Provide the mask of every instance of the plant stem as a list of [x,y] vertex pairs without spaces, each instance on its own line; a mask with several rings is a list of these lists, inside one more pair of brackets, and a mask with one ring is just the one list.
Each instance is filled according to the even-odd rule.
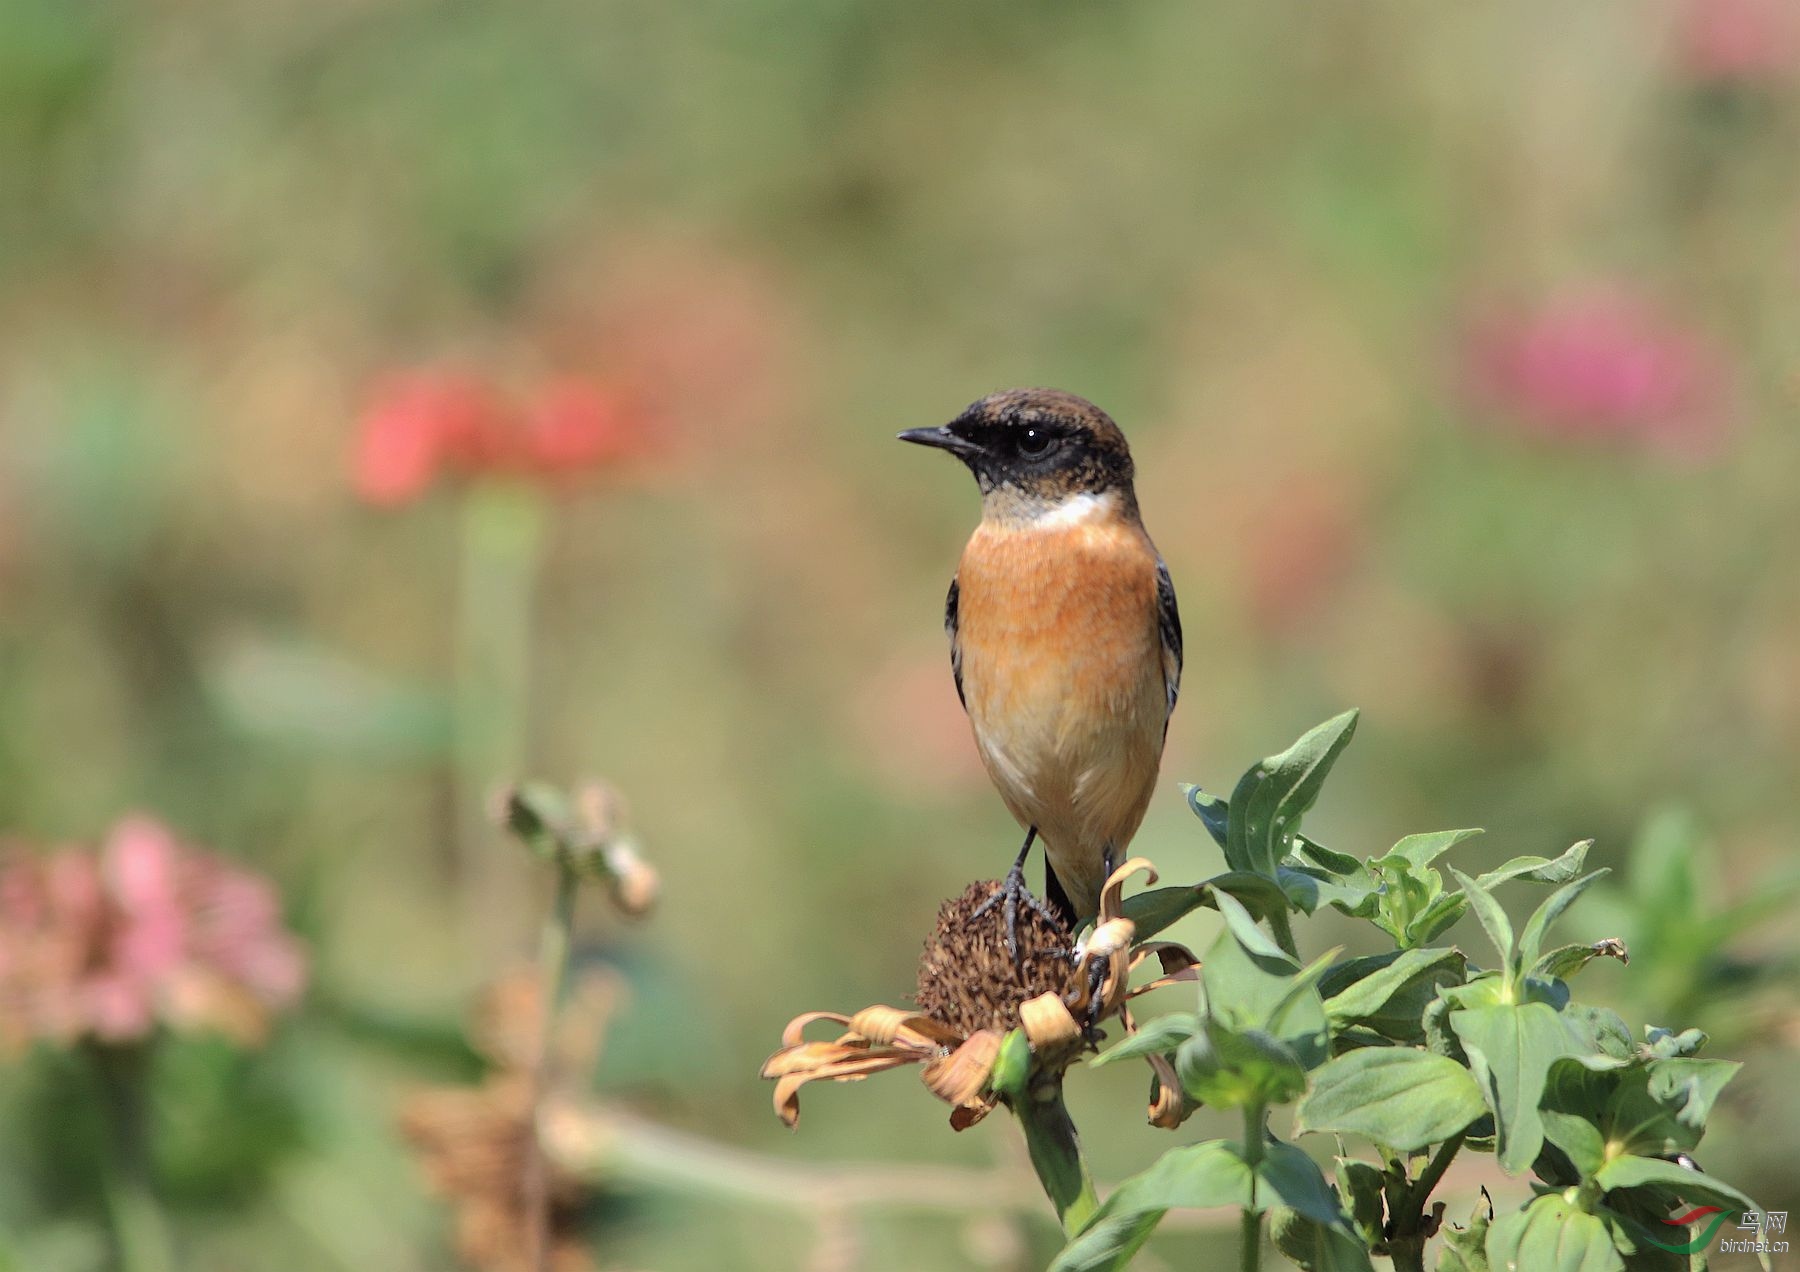
[[100,1164],[100,1177],[122,1272],[173,1272],[175,1265],[167,1224],[154,1195],[150,1177],[147,1117],[148,1046],[92,1045],[89,1050],[101,1091],[108,1143]]
[[1251,1171],[1252,1204],[1244,1208],[1241,1217],[1241,1272],[1259,1272],[1262,1245],[1261,1226],[1261,1211],[1257,1197],[1257,1169],[1263,1160],[1265,1144],[1265,1108],[1259,1104],[1246,1107],[1244,1111],[1245,1129],[1242,1150],[1244,1161]]
[[1424,1272],[1424,1256],[1427,1236],[1421,1229],[1421,1222],[1431,1195],[1464,1141],[1466,1133],[1459,1133],[1441,1144],[1426,1166],[1411,1184],[1391,1220],[1392,1235],[1388,1237],[1386,1244],[1396,1272]]
[[1066,1233],[1072,1234],[1083,1228],[1099,1205],[1096,1190],[1080,1149],[1077,1132],[1063,1100],[1062,1077],[1035,1084],[1023,1099],[1015,1102],[1014,1109],[1025,1135],[1029,1156],[1045,1192],[1054,1205]]
[[1423,1215],[1430,1196],[1464,1142],[1466,1132],[1460,1132],[1443,1142],[1415,1183],[1408,1197],[1405,1217],[1415,1226]]
[[516,778],[526,766],[533,606],[547,518],[540,495],[526,487],[489,482],[475,485],[462,494],[453,712],[453,770],[456,813],[452,863],[469,933],[476,935],[469,952],[477,966],[487,966],[525,919],[525,896],[509,860],[490,852],[491,832],[482,802],[489,785]]
[[1396,1272],[1425,1272],[1424,1254],[1426,1241],[1423,1236],[1415,1234],[1410,1236],[1390,1238],[1386,1243],[1386,1249]]
[[556,863],[556,890],[551,910],[542,928],[540,953],[541,1017],[538,1047],[532,1081],[532,1111],[523,1184],[523,1195],[529,1236],[530,1266],[542,1272],[549,1267],[550,1241],[550,1208],[548,1168],[538,1126],[547,1088],[557,1023],[566,987],[575,900],[579,879],[572,867],[560,857]]

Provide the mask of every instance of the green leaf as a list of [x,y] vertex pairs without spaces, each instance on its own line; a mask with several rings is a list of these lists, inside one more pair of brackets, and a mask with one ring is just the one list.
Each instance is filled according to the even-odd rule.
[[1107,1272],[1124,1267],[1168,1209],[1226,1206],[1249,1207],[1254,1204],[1254,1173],[1236,1145],[1220,1139],[1168,1150],[1146,1170],[1123,1181],[1051,1265],[1051,1272]]
[[1472,1069],[1496,1121],[1498,1162],[1506,1173],[1513,1176],[1529,1168],[1542,1147],[1543,1129],[1539,1108],[1549,1070],[1556,1060],[1573,1052],[1574,1036],[1555,1010],[1540,1002],[1459,1010],[1450,1014],[1449,1024],[1467,1052]]
[[1362,1022],[1394,1040],[1410,1042],[1423,1039],[1422,1013],[1430,1001],[1438,995],[1440,985],[1461,983],[1465,961],[1460,951],[1453,949],[1406,950],[1325,1000],[1326,1013],[1335,1028]]
[[1607,938],[1588,945],[1579,944],[1563,946],[1541,955],[1529,969],[1530,974],[1544,978],[1567,979],[1576,974],[1594,959],[1604,957],[1614,958],[1629,965],[1629,953],[1623,943],[1615,938]]
[[1404,933],[1404,941],[1409,947],[1421,945],[1433,939],[1460,919],[1468,907],[1468,897],[1461,893],[1442,894],[1432,901],[1407,924]]
[[1457,1135],[1488,1110],[1482,1092],[1469,1072],[1452,1060],[1409,1048],[1363,1048],[1335,1058],[1313,1073],[1311,1089],[1299,1106],[1296,1126],[1303,1131],[1326,1131],[1359,1135],[1397,1150],[1414,1151]]
[[1486,1251],[1486,1242],[1491,1220],[1487,1211],[1479,1202],[1467,1228],[1449,1225],[1440,1231],[1442,1241],[1436,1272],[1491,1272]]
[[1341,1228],[1319,1223],[1288,1207],[1280,1206],[1271,1210],[1269,1224],[1271,1237],[1277,1249],[1303,1272],[1374,1272],[1364,1241]]
[[1624,1272],[1625,1264],[1613,1245],[1603,1220],[1576,1207],[1559,1194],[1547,1194],[1537,1198],[1522,1211],[1504,1218],[1491,1226],[1486,1243],[1487,1257],[1493,1272]]
[[1373,1245],[1382,1239],[1385,1218],[1384,1185],[1386,1177],[1380,1169],[1368,1162],[1353,1158],[1339,1157],[1336,1162],[1336,1176],[1341,1206],[1347,1209],[1353,1226],[1368,1245]]
[[1208,894],[1204,884],[1189,886],[1178,886],[1150,889],[1125,898],[1121,907],[1123,916],[1132,920],[1136,929],[1136,939],[1147,939],[1161,932],[1207,902]]
[[1330,877],[1327,872],[1306,867],[1292,867],[1283,865],[1277,868],[1277,879],[1281,891],[1292,905],[1310,916],[1321,906],[1328,904],[1353,917],[1371,917],[1378,906],[1379,888],[1372,879],[1365,878],[1363,882],[1347,882]]
[[1212,889],[1214,902],[1231,935],[1246,951],[1254,956],[1289,962],[1297,970],[1290,957],[1257,925],[1256,921],[1231,893],[1216,888]]
[[1356,857],[1334,851],[1300,833],[1291,837],[1296,853],[1318,867],[1334,875],[1342,877],[1367,877],[1366,865]]
[[1731,1061],[1693,1058],[1657,1059],[1643,1068],[1623,1074],[1608,1103],[1604,1120],[1609,1139],[1624,1146],[1625,1151],[1647,1156],[1695,1149],[1704,1133],[1705,1123],[1720,1092],[1743,1066]]
[[1534,964],[1539,957],[1543,940],[1551,926],[1581,894],[1597,880],[1611,872],[1606,869],[1602,869],[1576,879],[1560,888],[1544,901],[1530,917],[1519,939],[1517,953],[1518,962],[1523,966]]
[[1288,1103],[1306,1089],[1306,1071],[1297,1054],[1281,1040],[1260,1029],[1235,1030],[1217,1017],[1207,1017],[1202,1032],[1181,1044],[1175,1055],[1175,1069],[1186,1093],[1196,1100],[1216,1108],[1239,1108]]
[[1577,843],[1556,858],[1550,859],[1539,856],[1522,856],[1511,859],[1500,867],[1480,875],[1477,881],[1485,888],[1491,889],[1500,883],[1515,879],[1548,884],[1560,884],[1568,882],[1581,874],[1587,855],[1593,844],[1593,840],[1585,840]]
[[1373,864],[1379,867],[1401,861],[1416,872],[1422,871],[1433,861],[1454,845],[1484,833],[1480,828],[1462,829],[1409,835],[1399,841],[1381,858],[1375,860]]
[[1757,1203],[1747,1195],[1714,1176],[1686,1168],[1673,1162],[1651,1157],[1625,1155],[1614,1158],[1601,1167],[1593,1178],[1605,1190],[1640,1188],[1655,1188],[1659,1193],[1684,1201],[1701,1201],[1741,1211],[1761,1209]]
[[1514,936],[1512,926],[1503,909],[1485,886],[1452,867],[1451,872],[1461,886],[1478,918],[1501,957],[1501,965],[1510,968],[1514,961]]
[[1204,907],[1217,908],[1214,889],[1229,894],[1257,919],[1266,919],[1273,912],[1287,913],[1289,902],[1281,886],[1274,880],[1261,875],[1232,871],[1215,876],[1196,885],[1167,887],[1148,890],[1126,898],[1122,906],[1122,914],[1136,925],[1136,939],[1143,940],[1161,932],[1194,910]]
[[1564,1020],[1590,1054],[1581,1058],[1581,1063],[1590,1064],[1596,1056],[1619,1062],[1630,1062],[1638,1055],[1629,1028],[1618,1014],[1610,1009],[1572,1003],[1562,1012]]
[[1349,1225],[1319,1167],[1305,1151],[1292,1144],[1272,1139],[1265,1145],[1263,1158],[1257,1167],[1256,1209],[1262,1210],[1278,1203],[1290,1207],[1307,1218],[1348,1232]]
[[1154,1018],[1143,1024],[1139,1029],[1105,1052],[1094,1057],[1090,1062],[1094,1068],[1120,1060],[1173,1052],[1186,1040],[1199,1034],[1202,1025],[1196,1014],[1178,1012]]
[[1272,1011],[1283,999],[1292,978],[1299,969],[1284,953],[1274,956],[1252,953],[1239,942],[1230,930],[1221,931],[1205,952],[1200,972],[1204,1004],[1207,1010],[1243,1027],[1260,1027],[1266,1024]]
[[[1217,875],[1205,881],[1203,887],[1228,894],[1257,919],[1266,919],[1274,912],[1286,913],[1289,908],[1289,898],[1278,882],[1263,875],[1233,871]],[[1203,903],[1217,909],[1215,899],[1209,894]]]
[[1359,714],[1353,709],[1312,729],[1287,750],[1252,767],[1238,783],[1231,796],[1225,855],[1232,868],[1274,877],[1289,836],[1298,830],[1303,814],[1313,805],[1329,771],[1353,735]]
[[1185,784],[1183,788],[1185,797],[1190,807],[1202,822],[1209,834],[1222,849],[1227,845],[1229,818],[1229,806],[1226,801],[1208,793],[1195,784]]
[[1546,1138],[1568,1157],[1583,1179],[1591,1177],[1604,1162],[1606,1145],[1601,1129],[1586,1118],[1574,1114],[1546,1109],[1539,1110]]

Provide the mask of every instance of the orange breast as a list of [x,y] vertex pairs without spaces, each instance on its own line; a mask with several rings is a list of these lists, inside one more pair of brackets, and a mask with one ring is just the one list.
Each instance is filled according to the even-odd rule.
[[1120,856],[1138,826],[1155,782],[1167,714],[1157,610],[1156,553],[1140,527],[1126,522],[1040,530],[979,528],[959,565],[959,633],[966,704],[983,762],[1015,817],[1039,828],[1052,862],[1079,908],[1098,894],[1101,850],[1110,843]]

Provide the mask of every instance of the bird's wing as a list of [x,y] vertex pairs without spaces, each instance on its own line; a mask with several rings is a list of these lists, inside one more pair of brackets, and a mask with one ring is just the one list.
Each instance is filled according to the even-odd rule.
[[966,698],[964,694],[962,670],[962,653],[959,631],[959,608],[960,592],[959,579],[953,575],[947,594],[945,610],[945,630],[949,641],[952,671],[960,702],[966,707]]
[[[1168,712],[1172,715],[1179,693],[1179,684],[1183,663],[1183,636],[1177,600],[1171,577],[1165,563],[1159,559],[1157,567],[1157,600],[1164,678]],[[956,590],[953,584],[951,601],[953,610]]]

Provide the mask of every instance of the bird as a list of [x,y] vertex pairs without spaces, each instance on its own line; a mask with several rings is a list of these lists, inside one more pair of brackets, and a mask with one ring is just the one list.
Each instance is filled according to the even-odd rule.
[[[1134,486],[1135,468],[1124,433],[1105,411],[1075,394],[1049,388],[1020,388],[983,396],[945,425],[901,431],[900,440],[946,451],[969,468],[981,493],[981,515],[949,586],[944,613],[952,674],[986,772],[1026,838],[992,901],[1004,905],[1007,944],[1016,961],[1018,910],[1026,905],[1072,929],[1096,914],[1102,887],[1142,822],[1157,780],[1170,717],[1178,698],[1183,659],[1181,620],[1171,576],[1141,519]],[[1023,872],[1035,840],[1043,842],[1046,898],[1031,895]]]

